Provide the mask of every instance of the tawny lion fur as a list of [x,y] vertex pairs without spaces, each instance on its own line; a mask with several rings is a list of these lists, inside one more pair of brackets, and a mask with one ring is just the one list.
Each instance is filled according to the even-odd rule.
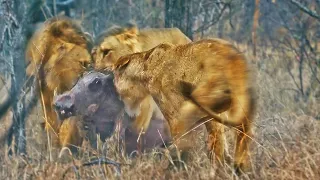
[[[119,94],[126,106],[128,112],[136,110],[134,104],[142,104],[145,106],[150,106],[144,102],[145,97],[151,95],[163,114],[169,124],[173,142],[181,152],[185,152],[193,146],[192,142],[189,135],[181,136],[199,123],[205,122],[206,128],[208,132],[208,149],[211,156],[213,152],[220,161],[224,162],[224,142],[221,138],[223,134],[223,124],[237,128],[237,137],[234,164],[237,171],[249,169],[249,143],[252,135],[251,130],[251,124],[253,120],[255,103],[254,98],[254,94],[249,77],[249,70],[244,55],[228,42],[220,39],[209,39],[178,46],[167,43],[161,44],[150,50],[121,57],[113,65],[113,71],[115,75],[115,85]],[[139,112],[147,114],[149,112]],[[179,152],[177,157],[180,158]],[[217,116],[218,112],[221,116]],[[213,116],[213,120],[209,121]]]
[[36,31],[28,43],[26,51],[27,67],[26,71],[27,75],[31,76],[34,75],[39,79],[40,101],[43,94],[43,109],[47,116],[45,127],[48,131],[56,147],[67,147],[80,146],[82,142],[82,138],[79,134],[76,124],[76,118],[65,121],[62,123],[58,120],[52,104],[53,98],[55,93],[61,93],[71,89],[77,80],[79,75],[81,75],[91,61],[91,57],[89,51],[89,37],[82,31],[80,26],[76,22],[65,17],[55,17],[45,22],[41,28]]
[[[93,48],[92,54],[95,64],[95,69],[100,70],[106,69],[107,70],[111,70],[112,64],[114,64],[121,56],[143,51],[149,50],[154,47],[162,43],[180,44],[180,45],[189,43],[191,40],[177,28],[161,28],[143,29],[139,31],[138,27],[134,23],[130,23],[123,27],[114,26],[99,35],[96,41],[97,46]],[[137,131],[137,132],[144,131],[148,128],[149,124],[149,119],[153,116],[158,118],[162,118],[163,116],[159,109],[153,100],[151,96],[146,96],[140,105],[140,103],[135,103],[134,104],[135,100],[131,101],[131,96],[122,96],[123,100],[130,104],[130,108],[126,108],[127,112],[131,117],[135,118],[132,125]]]

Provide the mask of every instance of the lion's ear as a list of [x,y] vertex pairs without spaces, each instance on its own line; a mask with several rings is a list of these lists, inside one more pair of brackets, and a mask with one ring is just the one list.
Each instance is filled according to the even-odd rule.
[[125,33],[126,34],[133,36],[137,36],[139,33],[138,27],[135,25],[131,25],[133,26],[128,27]]
[[135,36],[139,34],[138,26],[137,25],[134,21],[131,21],[127,23],[126,24],[124,27],[126,35],[127,34],[133,35]]
[[123,40],[125,41],[129,41],[136,40],[139,33],[138,27],[134,24],[131,23],[127,25],[123,34]]
[[122,58],[118,59],[118,61],[114,63],[112,69],[113,71],[117,69],[119,70],[121,68],[126,66],[130,62],[130,58]]
[[124,28],[124,29],[123,33],[122,33],[118,35],[116,35],[116,38],[121,42],[125,44],[133,44],[137,43],[138,39],[138,36],[139,32],[138,27],[134,24],[131,23],[127,24]]
[[130,33],[126,32],[124,33],[116,36],[116,37],[119,41],[125,44],[133,44],[137,43],[137,35],[135,34]]

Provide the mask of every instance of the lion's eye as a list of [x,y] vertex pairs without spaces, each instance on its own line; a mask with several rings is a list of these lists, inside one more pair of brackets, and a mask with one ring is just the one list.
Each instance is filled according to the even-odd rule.
[[103,53],[103,57],[107,55],[108,55],[111,50],[112,49],[105,49],[101,52]]
[[102,83],[100,79],[99,78],[95,78],[89,85],[88,87],[90,91],[95,92],[97,91],[102,87]]
[[88,68],[92,65],[91,64],[90,62],[83,62],[83,67]]

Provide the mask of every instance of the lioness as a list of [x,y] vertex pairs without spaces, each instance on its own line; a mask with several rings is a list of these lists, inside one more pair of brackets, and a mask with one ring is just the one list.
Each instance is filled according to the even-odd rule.
[[89,47],[89,37],[82,31],[80,26],[74,21],[66,17],[61,16],[50,19],[43,24],[43,26],[36,31],[28,43],[26,51],[26,59],[28,65],[26,71],[27,75],[31,76],[33,75],[37,77],[39,81],[40,96],[46,117],[45,128],[49,133],[56,147],[62,146],[74,149],[73,147],[81,145],[82,141],[77,128],[75,118],[65,121],[61,125],[53,108],[52,104],[54,92],[61,93],[72,88],[78,77],[86,68],[91,61],[91,57],[88,49]]
[[92,53],[95,64],[94,65],[96,70],[106,69],[110,69],[112,64],[122,56],[138,52],[149,50],[154,47],[161,43],[184,44],[191,42],[191,40],[177,28],[157,28],[143,29],[139,31],[138,27],[132,23],[128,23],[126,26],[122,27],[115,26],[110,28],[103,32],[97,37],[95,42],[97,45],[93,48]]
[[[178,46],[167,43],[161,44],[150,50],[120,57],[113,65],[113,70],[115,78],[114,82],[117,90],[126,107],[128,113],[135,111],[135,104],[142,103],[145,98],[151,94],[169,124],[172,137],[177,148],[183,152],[185,152],[194,145],[189,139],[189,134],[184,134],[189,130],[200,123],[205,123],[208,133],[208,144],[209,152],[218,151],[216,154],[221,161],[223,161],[223,149],[214,150],[213,145],[219,141],[215,136],[215,125],[211,119],[220,123],[237,128],[237,140],[235,154],[235,164],[236,172],[242,172],[239,170],[246,170],[249,166],[249,143],[251,134],[251,124],[253,117],[255,104],[251,84],[249,80],[248,68],[244,55],[228,42],[220,39],[209,39]],[[141,113],[146,113],[144,108]],[[221,117],[216,113],[222,113]],[[179,159],[181,153],[177,153]]]
[[[95,69],[100,70],[111,70],[112,64],[114,64],[121,56],[148,50],[156,46],[161,43],[184,44],[191,42],[191,40],[177,28],[164,28],[144,29],[139,31],[136,25],[132,23],[128,23],[127,26],[121,27],[115,26],[110,28],[104,32],[99,35],[96,41],[97,45],[93,48],[92,55],[93,56]],[[142,132],[148,129],[150,119],[153,115],[156,118],[163,118],[163,116],[159,109],[153,100],[151,96],[146,96],[142,102],[143,103],[133,103],[136,101],[129,96],[123,96],[123,100],[130,104],[130,108],[126,107],[127,113],[133,118],[135,118],[132,125],[134,129],[138,132]],[[131,109],[132,111],[128,110]]]

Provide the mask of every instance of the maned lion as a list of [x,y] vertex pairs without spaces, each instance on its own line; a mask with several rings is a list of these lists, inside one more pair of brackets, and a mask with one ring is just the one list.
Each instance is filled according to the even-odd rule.
[[[215,136],[217,133],[216,128],[218,123],[212,123],[215,121],[233,127],[237,129],[237,140],[235,154],[235,168],[238,173],[249,168],[249,145],[251,133],[251,123],[253,119],[255,103],[254,92],[249,79],[249,73],[247,64],[244,55],[228,42],[220,39],[209,39],[182,45],[173,45],[168,43],[160,44],[151,50],[120,57],[113,65],[113,71],[115,78],[114,82],[117,90],[126,107],[126,112],[131,113],[136,111],[135,104],[143,104],[143,106],[149,106],[143,101],[150,93],[169,124],[173,142],[180,151],[185,152],[193,146],[189,133],[185,134],[188,130],[201,123],[205,123],[208,134],[208,148],[211,155],[213,150],[220,161],[224,161],[223,152],[223,148],[213,148],[218,144],[223,147],[223,141]],[[180,159],[183,154],[179,152],[176,157]]]
[[[139,31],[137,26],[132,23],[128,23],[126,26],[122,27],[115,26],[110,28],[104,32],[99,35],[96,41],[97,46],[92,49],[92,54],[94,61],[94,66],[96,70],[111,70],[112,64],[114,64],[121,56],[143,51],[149,50],[154,47],[162,43],[170,43],[180,45],[189,43],[191,40],[177,28],[157,28],[143,29]],[[136,132],[142,132],[148,129],[150,119],[153,115],[157,118],[163,118],[163,116],[159,109],[153,100],[151,96],[146,96],[143,101],[147,103],[130,104],[130,107],[136,109],[133,111],[128,111],[127,106],[127,112],[131,117],[135,118],[132,126],[138,131]],[[126,97],[129,104],[130,98],[131,97]],[[134,113],[136,112],[142,112],[140,113]]]
[[34,34],[28,43],[26,51],[27,68],[26,73],[30,76],[34,75],[38,78],[39,82],[40,97],[46,117],[45,128],[49,133],[55,146],[58,147],[67,147],[72,148],[81,145],[82,141],[77,128],[75,118],[63,122],[63,124],[58,120],[52,104],[54,93],[62,93],[72,88],[78,78],[84,71],[91,62],[91,58],[89,49],[90,39],[81,29],[77,22],[65,17],[60,16],[47,20]]

